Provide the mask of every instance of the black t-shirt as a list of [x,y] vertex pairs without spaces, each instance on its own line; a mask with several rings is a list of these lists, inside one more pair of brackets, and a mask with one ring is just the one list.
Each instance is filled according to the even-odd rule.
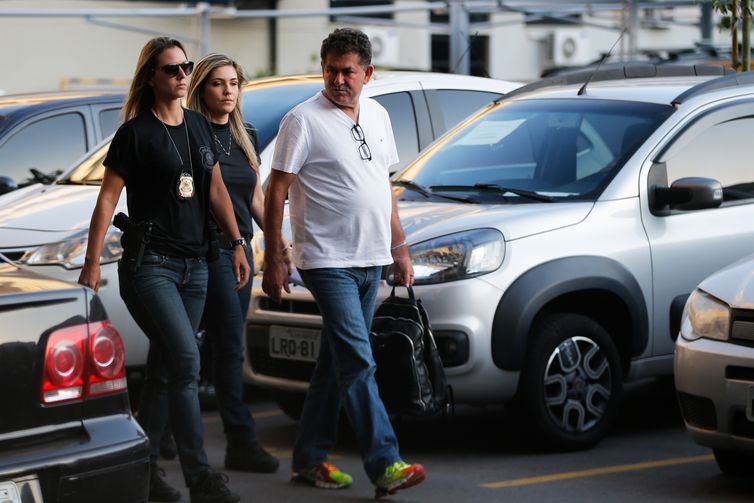
[[[151,240],[147,248],[169,257],[200,257],[206,255],[207,247],[206,223],[209,213],[209,193],[212,169],[218,158],[217,150],[209,123],[202,114],[184,108],[184,123],[178,126],[164,125],[152,112],[146,112],[124,123],[115,134],[104,163],[107,168],[115,171],[125,180],[129,216],[136,222],[147,220],[153,221]],[[186,199],[180,197],[178,191],[179,180],[182,174],[193,172],[194,196]]]
[[[230,141],[230,127],[229,123],[221,125],[212,123],[214,138],[217,146],[222,177],[230,196],[233,206],[240,234],[247,237],[253,233],[252,218],[252,199],[258,179],[256,171],[252,167],[238,144],[234,141]],[[257,139],[255,130],[249,128],[248,132],[253,145],[257,150]]]

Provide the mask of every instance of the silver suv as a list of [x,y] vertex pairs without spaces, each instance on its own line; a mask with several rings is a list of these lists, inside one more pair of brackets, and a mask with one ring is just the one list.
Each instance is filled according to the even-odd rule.
[[[594,73],[582,72],[530,84],[489,105],[436,141],[393,179],[416,273],[416,292],[428,310],[456,402],[469,404],[512,403],[548,446],[566,449],[591,447],[605,435],[618,410],[624,381],[672,373],[674,343],[686,299],[702,278],[754,249],[754,175],[747,146],[754,128],[754,77],[750,74],[725,75],[721,67],[664,67],[645,65],[608,66]],[[295,416],[313,367],[321,321],[309,292],[298,286],[278,306],[265,296],[256,277],[247,331],[247,378],[273,390],[282,409]],[[391,274],[387,270],[381,295],[388,294]]]

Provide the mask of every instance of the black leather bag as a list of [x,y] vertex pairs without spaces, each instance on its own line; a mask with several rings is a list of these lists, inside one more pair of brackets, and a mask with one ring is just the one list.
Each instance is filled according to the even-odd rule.
[[408,286],[408,298],[395,296],[395,286],[389,297],[382,302],[375,312],[370,333],[370,340],[376,365],[376,379],[381,397],[389,413],[422,416],[432,415],[445,411],[449,404],[449,391],[441,359],[434,339],[426,312],[419,299],[416,299],[412,288]]

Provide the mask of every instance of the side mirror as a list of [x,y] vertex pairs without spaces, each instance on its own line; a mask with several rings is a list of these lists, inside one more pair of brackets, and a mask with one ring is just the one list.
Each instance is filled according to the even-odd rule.
[[670,187],[659,185],[654,186],[654,203],[656,209],[670,209],[686,211],[720,207],[723,200],[723,189],[721,183],[715,179],[696,177],[680,178],[672,183]]
[[7,176],[0,176],[0,195],[10,192],[18,188],[16,181],[11,178]]

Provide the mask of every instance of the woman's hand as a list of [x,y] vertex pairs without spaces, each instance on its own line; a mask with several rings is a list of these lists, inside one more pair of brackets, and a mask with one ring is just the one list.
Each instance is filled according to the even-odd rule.
[[98,291],[99,284],[101,279],[100,263],[85,259],[84,265],[78,279],[78,283],[93,289],[93,290]]
[[234,253],[232,261],[236,282],[235,289],[239,290],[247,284],[250,278],[250,273],[251,269],[246,256],[246,251],[244,246],[234,246]]

